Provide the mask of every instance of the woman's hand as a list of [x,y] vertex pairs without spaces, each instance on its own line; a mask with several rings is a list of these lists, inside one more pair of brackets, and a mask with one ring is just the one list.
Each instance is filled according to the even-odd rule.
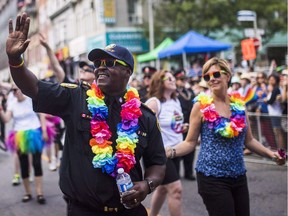
[[187,133],[189,128],[189,124],[188,123],[184,123],[183,125],[182,123],[182,133]]
[[283,149],[279,149],[278,151],[273,153],[273,155],[272,160],[276,162],[277,165],[284,165],[286,163],[287,155],[285,150]]

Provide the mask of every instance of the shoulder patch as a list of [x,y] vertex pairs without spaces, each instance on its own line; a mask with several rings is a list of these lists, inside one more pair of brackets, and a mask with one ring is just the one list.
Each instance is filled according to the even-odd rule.
[[82,87],[87,88],[91,88],[91,85],[87,82],[86,81],[82,81],[81,84]]
[[62,87],[69,88],[73,88],[71,89],[76,88],[79,86],[77,84],[67,83],[62,83],[60,84]]
[[153,114],[154,115],[156,115],[156,113],[150,108],[145,104],[143,103],[141,103],[141,105],[144,109],[145,107],[145,111],[146,110]]

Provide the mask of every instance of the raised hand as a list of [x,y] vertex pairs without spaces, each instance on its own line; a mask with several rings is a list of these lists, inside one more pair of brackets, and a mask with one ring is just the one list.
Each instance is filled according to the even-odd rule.
[[27,39],[28,37],[29,28],[30,24],[30,19],[25,12],[21,15],[18,15],[16,19],[15,29],[13,29],[13,22],[11,18],[9,21],[9,33],[8,38],[6,42],[6,52],[8,56],[9,60],[9,62],[19,61],[20,58],[21,60],[21,55],[24,53],[28,46],[30,42],[30,39]]

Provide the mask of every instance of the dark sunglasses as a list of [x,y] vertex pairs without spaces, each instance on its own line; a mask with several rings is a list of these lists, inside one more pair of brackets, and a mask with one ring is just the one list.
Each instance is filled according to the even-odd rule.
[[125,62],[117,59],[98,59],[94,61],[94,65],[97,70],[100,66],[110,67],[114,67],[118,65],[116,64],[123,66],[128,66]]
[[95,72],[91,69],[82,69],[82,71],[90,73],[94,73]]
[[203,79],[207,82],[209,82],[211,78],[212,75],[213,77],[214,78],[220,78],[222,73],[225,74],[227,74],[227,72],[223,70],[219,70],[221,71],[217,71],[213,72],[203,75]]
[[12,89],[11,89],[14,93],[18,91],[18,89],[16,88]]

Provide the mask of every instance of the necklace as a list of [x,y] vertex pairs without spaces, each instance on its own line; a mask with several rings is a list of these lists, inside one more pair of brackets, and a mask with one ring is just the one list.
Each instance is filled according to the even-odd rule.
[[203,114],[203,119],[208,122],[208,127],[214,130],[215,133],[227,138],[237,137],[241,131],[242,132],[246,125],[245,108],[245,103],[238,92],[234,92],[229,95],[230,97],[230,106],[231,114],[230,118],[228,122],[224,120],[225,118],[220,116],[215,109],[215,105],[211,96],[204,94],[206,93],[201,93],[194,99],[194,103],[198,101],[200,102],[200,110]]
[[103,173],[106,173],[113,177],[116,177],[118,168],[124,168],[125,172],[129,173],[136,163],[134,151],[138,142],[138,136],[136,132],[139,127],[138,120],[142,113],[140,109],[141,104],[138,92],[135,88],[127,87],[127,93],[124,95],[125,103],[121,105],[121,110],[120,114],[121,118],[121,122],[117,124],[117,128],[116,151],[113,156],[112,141],[108,141],[113,136],[106,121],[108,117],[108,108],[104,101],[105,96],[97,85],[95,81],[91,84],[91,89],[87,90],[88,99],[87,97],[88,108],[92,115],[92,119],[90,124],[92,137],[89,142],[92,151],[95,155],[92,162],[94,168],[101,168]]

